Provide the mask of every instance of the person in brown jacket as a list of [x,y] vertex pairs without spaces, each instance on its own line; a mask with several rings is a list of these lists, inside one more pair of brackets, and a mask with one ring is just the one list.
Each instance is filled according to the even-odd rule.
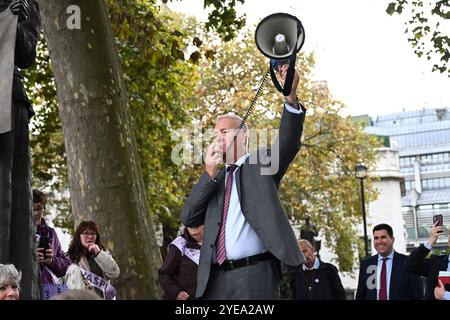
[[181,300],[194,299],[197,285],[197,276],[198,266],[203,235],[204,225],[193,227],[186,227],[183,234],[170,243],[168,247],[168,252],[163,264],[158,270],[160,285],[164,292],[164,299],[171,300]]

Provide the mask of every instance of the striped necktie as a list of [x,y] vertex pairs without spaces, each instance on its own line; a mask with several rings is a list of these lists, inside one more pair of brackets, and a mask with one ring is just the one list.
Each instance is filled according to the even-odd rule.
[[231,194],[233,177],[233,173],[238,166],[234,165],[230,165],[227,169],[226,187],[225,190],[224,205],[221,225],[219,230],[219,234],[216,243],[216,261],[220,266],[226,259],[225,236],[225,228],[228,210],[229,207]]

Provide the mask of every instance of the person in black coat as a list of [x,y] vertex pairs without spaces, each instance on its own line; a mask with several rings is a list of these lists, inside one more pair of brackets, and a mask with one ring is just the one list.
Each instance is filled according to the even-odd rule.
[[386,224],[381,224],[374,227],[373,232],[374,246],[378,254],[368,258],[362,261],[360,267],[359,278],[356,296],[356,300],[419,300],[423,299],[423,290],[420,278],[406,271],[405,264],[407,256],[394,251],[393,246],[395,241],[392,228]]
[[[406,263],[406,267],[408,271],[421,276],[427,277],[426,285],[425,298],[427,300],[432,300],[436,299],[441,300],[450,300],[450,285],[446,285],[444,289],[443,285],[438,283],[438,276],[440,271],[450,271],[450,259],[448,254],[444,255],[437,255],[433,254],[430,258],[426,258],[432,250],[432,246],[436,243],[438,237],[443,234],[444,227],[435,225],[432,227],[428,241],[426,243],[421,245],[411,253]],[[450,245],[450,233],[448,239],[449,247]]]
[[299,241],[299,245],[302,252],[306,259],[305,263],[299,266],[296,272],[294,272],[291,282],[291,288],[294,300],[345,300],[345,292],[337,269],[334,265],[320,261],[315,255],[315,251],[313,245],[307,240],[303,239]]
[[160,285],[164,292],[163,298],[169,300],[183,300],[194,299],[197,285],[197,279],[198,265],[200,254],[200,250],[203,238],[204,226],[199,225],[194,227],[185,227],[183,234],[170,243],[168,247],[168,252],[165,258],[162,266],[158,269],[159,281]]
[[36,48],[39,38],[41,26],[38,2],[34,0],[0,0],[0,13],[5,14],[6,9],[18,16],[14,56],[14,69],[12,77],[11,130],[0,134],[0,263],[13,263],[23,273],[21,297],[25,299],[39,298],[37,261],[35,253],[35,230],[32,218],[33,212],[32,202],[31,169],[28,121],[33,114],[33,109],[24,89],[20,69],[28,68],[34,63],[36,55]]

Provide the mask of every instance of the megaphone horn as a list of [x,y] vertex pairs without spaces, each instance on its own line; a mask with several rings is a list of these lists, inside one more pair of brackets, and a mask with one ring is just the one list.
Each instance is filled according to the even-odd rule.
[[[264,18],[257,26],[255,34],[255,41],[258,48],[263,54],[272,60],[270,64],[270,72],[272,80],[277,89],[286,96],[290,94],[294,73],[296,55],[303,46],[305,38],[305,32],[301,21],[296,17],[286,13],[275,13]],[[289,68],[287,74],[284,88],[283,89],[276,78],[273,68],[278,69],[279,64],[289,64]]]
[[279,60],[290,57],[293,53],[296,54],[303,46],[305,38],[305,34],[303,26],[300,20],[296,17],[286,13],[275,13],[264,18],[257,26],[255,34],[255,41],[258,48],[263,54],[269,58]]

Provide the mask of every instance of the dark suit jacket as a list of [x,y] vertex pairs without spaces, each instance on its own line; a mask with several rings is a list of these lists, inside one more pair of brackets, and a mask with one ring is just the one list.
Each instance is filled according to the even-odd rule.
[[[12,96],[13,100],[16,100],[25,102],[29,109],[29,114],[31,117],[34,113],[22,82],[23,78],[18,68],[22,69],[29,68],[35,62],[36,54],[36,48],[39,38],[41,27],[41,22],[38,2],[35,0],[30,0],[30,13],[28,19],[18,24],[16,37],[15,62],[13,81],[13,89]],[[12,0],[0,0],[0,11],[7,10]]]
[[291,282],[291,288],[294,300],[345,300],[345,291],[344,289],[336,267],[329,263],[325,263],[321,261],[318,269],[314,270],[314,274],[312,286],[310,287],[308,279],[302,266],[299,266],[297,271],[293,275]]
[[[395,252],[394,253],[393,264],[392,266],[389,291],[389,300],[419,300],[423,299],[423,289],[420,277],[414,275],[406,271],[405,264],[408,256]],[[377,300],[377,288],[369,289],[367,283],[376,283],[375,269],[371,270],[370,266],[377,266],[378,262],[378,255],[374,255],[366,259],[361,262],[358,285],[356,296],[356,300]],[[374,277],[375,278],[367,279],[370,277]]]
[[[428,259],[426,258],[430,252],[424,245],[420,245],[418,248],[412,251],[406,263],[406,269],[410,272],[422,276],[427,277],[426,285],[425,298],[427,300],[435,300],[434,294],[434,290],[437,285],[438,287],[438,279],[439,271],[447,271],[448,263],[448,255],[433,255]],[[450,292],[450,286],[446,284],[446,290]]]
[[[261,175],[261,170],[270,158],[272,165],[277,157],[267,158],[271,152],[260,150],[260,161],[255,164],[249,164],[252,154],[239,168],[235,174],[239,200],[243,214],[254,230],[267,250],[283,263],[290,266],[297,266],[304,262],[304,257],[300,250],[292,228],[284,212],[278,193],[279,184],[288,167],[300,149],[300,141],[306,109],[302,107],[303,113],[299,115],[284,110],[280,126],[280,130],[278,139],[271,149],[274,155],[279,152],[279,169],[274,175]],[[204,223],[205,227],[197,280],[197,297],[201,297],[205,290],[209,279],[212,255],[220,227],[224,198],[224,187],[225,170],[223,169],[214,180],[205,172],[197,183],[186,201],[182,211],[182,222],[187,226],[198,225],[199,221]]]

